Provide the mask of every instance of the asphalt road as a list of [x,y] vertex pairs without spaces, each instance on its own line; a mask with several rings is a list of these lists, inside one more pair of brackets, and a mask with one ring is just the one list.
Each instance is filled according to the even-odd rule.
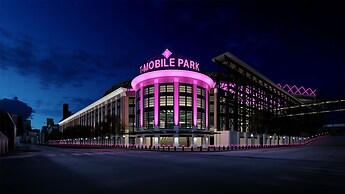
[[137,193],[161,194],[170,193],[186,193],[190,194],[199,193],[290,193],[345,193],[345,136],[331,136],[311,145],[296,147],[224,152],[196,153],[177,153],[107,149],[83,149],[50,147],[33,145],[21,147],[19,152],[0,157],[0,194],[25,194],[29,193],[42,194],[56,193],[60,194],[75,193]]

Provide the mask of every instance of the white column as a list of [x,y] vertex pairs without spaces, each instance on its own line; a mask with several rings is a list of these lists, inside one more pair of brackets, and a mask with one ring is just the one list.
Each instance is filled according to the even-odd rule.
[[178,148],[179,146],[179,135],[175,135],[173,141],[173,146]]
[[203,148],[207,148],[207,147],[209,144],[208,140],[209,142],[209,139],[205,134],[202,139],[202,146]]
[[244,144],[247,145],[248,145],[248,133],[246,132],[244,132]]
[[192,147],[195,148],[197,147],[197,137],[193,135],[192,136]]
[[160,146],[160,136],[159,135],[155,135],[153,140],[154,142],[153,141],[153,146],[157,147]]

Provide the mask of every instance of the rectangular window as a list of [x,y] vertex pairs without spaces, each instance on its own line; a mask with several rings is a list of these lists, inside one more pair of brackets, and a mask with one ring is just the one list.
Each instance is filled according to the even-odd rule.
[[131,104],[135,104],[135,99],[131,97],[129,98],[129,102],[127,103]]
[[202,89],[198,87],[197,90],[197,95],[202,95]]
[[181,85],[179,87],[179,92],[185,92],[185,86]]
[[200,129],[202,128],[202,113],[201,112],[197,112],[197,128]]
[[167,92],[174,92],[174,86],[172,85],[167,85]]
[[166,105],[169,106],[173,106],[173,100],[174,102],[173,96],[167,96],[167,101]]
[[192,93],[192,86],[187,86],[186,91],[188,93]]
[[192,97],[187,96],[186,99],[187,99],[186,106],[192,107]]
[[173,112],[175,111],[171,110],[167,110],[166,113],[167,113],[166,122],[166,127],[170,129],[173,129],[174,125],[174,114]]
[[153,107],[154,105],[154,97],[150,97],[149,100],[149,107]]
[[198,98],[197,101],[197,106],[198,108],[202,108],[202,99]]
[[166,86],[165,85],[161,85],[160,87],[160,91],[161,93],[166,91]]
[[160,118],[159,116],[160,122],[160,128],[166,128],[173,129],[174,125],[173,120],[174,122],[173,118],[174,120],[173,110],[160,110]]
[[149,87],[149,94],[153,94],[154,92],[154,87],[152,86],[153,87]]
[[148,98],[145,98],[144,102],[144,106],[145,108],[149,107],[149,102]]
[[186,99],[185,101],[185,96],[179,96],[179,106],[186,106],[186,101],[185,103]]
[[160,128],[164,128],[162,129],[166,128],[166,121],[165,123],[166,119],[166,115],[165,111],[167,110],[161,110],[159,111],[160,113],[160,117],[159,115],[160,123]]
[[160,96],[160,106],[166,106],[166,96]]
[[134,107],[129,107],[129,113],[130,115],[134,115],[135,114],[134,111]]
[[179,119],[179,127],[182,129],[188,129],[192,128],[192,111],[186,110],[180,110]]
[[147,95],[155,93],[154,92],[154,86],[152,85],[150,86],[148,86],[144,88],[144,95]]
[[214,104],[210,104],[210,113],[213,113],[214,111]]

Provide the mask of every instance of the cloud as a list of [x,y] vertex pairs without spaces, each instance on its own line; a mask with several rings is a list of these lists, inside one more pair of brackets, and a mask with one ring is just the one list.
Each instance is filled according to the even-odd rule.
[[[120,62],[123,58],[119,57],[116,61],[105,56],[92,54],[84,50],[67,51],[60,48],[43,43],[28,36],[16,36],[9,32],[1,28],[0,29],[0,33],[7,35],[0,41],[1,53],[0,51],[1,64],[0,68],[3,70],[13,69],[23,76],[31,76],[38,79],[40,84],[45,88],[52,87],[50,86],[60,87],[66,85],[70,85],[74,87],[81,87],[86,81],[95,80],[100,78],[103,80],[116,76],[116,72],[110,70],[124,68]],[[125,57],[127,55],[121,55]]]

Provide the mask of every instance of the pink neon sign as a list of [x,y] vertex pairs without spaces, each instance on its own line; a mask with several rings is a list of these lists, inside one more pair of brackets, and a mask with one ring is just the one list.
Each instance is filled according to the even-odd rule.
[[169,50],[167,48],[162,54],[167,60],[172,54],[173,53]]
[[206,75],[196,72],[181,70],[163,70],[159,71],[155,71],[143,74],[138,76],[133,79],[131,83],[132,87],[134,90],[138,90],[139,87],[143,87],[145,85],[139,85],[144,83],[144,81],[150,81],[151,79],[164,78],[182,78],[180,79],[186,78],[192,80],[196,80],[198,81],[198,85],[202,85],[202,83],[203,83],[207,84],[210,88],[214,87],[214,82],[211,78]]
[[172,52],[167,49],[161,54],[165,57],[158,57],[147,62],[141,66],[140,67],[140,74],[155,70],[174,69],[182,69],[196,71],[200,71],[199,68],[199,63],[195,61],[179,56],[172,56]]
[[310,88],[305,89],[303,86],[299,87],[295,86],[297,85],[290,86],[287,84],[286,83],[283,87],[282,85],[278,83],[277,86],[278,86],[283,89],[287,91],[288,93],[295,94],[305,95],[312,96],[316,96],[316,90],[317,89],[313,90]]

